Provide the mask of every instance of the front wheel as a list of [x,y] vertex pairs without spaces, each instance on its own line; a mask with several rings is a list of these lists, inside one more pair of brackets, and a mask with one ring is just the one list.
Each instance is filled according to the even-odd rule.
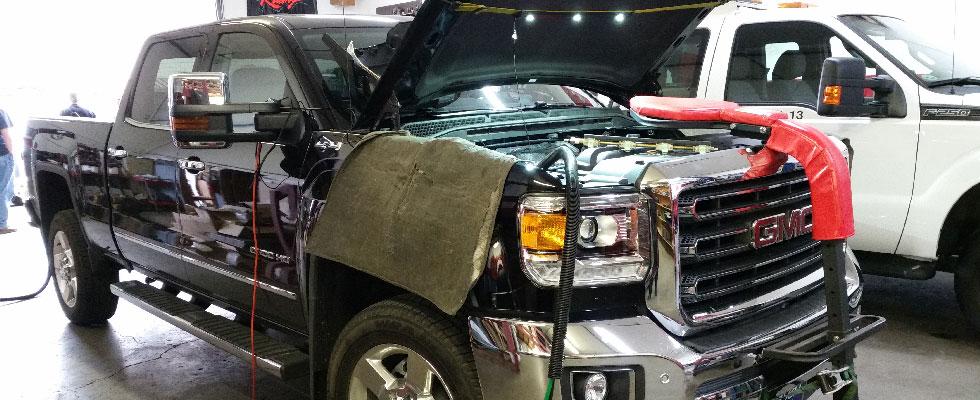
[[82,325],[95,325],[104,324],[116,311],[118,298],[111,293],[109,285],[118,281],[118,272],[91,259],[87,250],[87,243],[77,218],[72,210],[63,210],[54,215],[49,229],[48,250],[57,296],[64,313],[71,322]]
[[405,298],[377,303],[358,314],[344,329],[338,338],[330,361],[329,374],[330,399],[370,400],[387,399],[452,400],[481,400],[482,396],[472,355],[466,333],[441,314],[420,302]]

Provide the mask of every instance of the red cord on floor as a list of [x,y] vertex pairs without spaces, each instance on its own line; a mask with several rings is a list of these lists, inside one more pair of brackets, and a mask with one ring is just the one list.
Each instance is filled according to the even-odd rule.
[[251,359],[250,378],[250,392],[252,400],[257,400],[257,357],[255,353],[255,320],[257,297],[259,278],[259,260],[260,254],[258,238],[257,219],[258,215],[257,206],[257,200],[258,186],[260,177],[261,155],[262,143],[257,143],[255,149],[255,167],[253,175],[252,190],[252,236],[254,253],[253,256],[253,276],[252,299],[250,318],[250,351],[252,355]]

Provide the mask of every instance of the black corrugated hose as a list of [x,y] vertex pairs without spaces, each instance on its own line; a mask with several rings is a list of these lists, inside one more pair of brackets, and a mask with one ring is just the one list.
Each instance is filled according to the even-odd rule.
[[49,266],[49,270],[45,278],[43,285],[36,291],[30,294],[20,296],[12,297],[0,298],[0,302],[21,301],[31,299],[37,296],[45,290],[52,278],[53,270]]
[[571,303],[575,268],[575,256],[580,222],[579,213],[579,181],[576,156],[570,145],[564,144],[554,151],[539,164],[539,168],[546,169],[558,161],[559,157],[563,160],[566,178],[565,187],[565,198],[566,222],[564,244],[562,249],[560,277],[555,299],[555,314],[553,325],[552,344],[548,370],[549,388],[553,386],[554,380],[560,379],[563,365],[564,345]]

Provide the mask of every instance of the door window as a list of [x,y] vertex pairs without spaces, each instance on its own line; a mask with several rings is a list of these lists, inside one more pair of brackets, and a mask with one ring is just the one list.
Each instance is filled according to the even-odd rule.
[[[278,101],[286,97],[287,88],[285,75],[273,49],[267,41],[258,35],[247,33],[229,33],[220,35],[210,72],[223,72],[227,75],[230,93],[229,103],[250,103]],[[254,114],[235,114],[233,118],[234,132],[249,132],[254,130]]]
[[701,70],[709,37],[709,31],[705,29],[697,29],[687,38],[681,44],[661,68],[658,75],[658,82],[662,90],[662,95],[669,97],[680,97],[691,98],[696,97]]
[[725,94],[725,100],[748,104],[760,103],[798,104],[812,108],[816,106],[817,92],[824,59],[833,56],[849,56],[864,59],[870,75],[876,75],[875,66],[825,26],[813,22],[791,22],[765,23],[744,25],[736,31],[732,56],[730,61]]
[[173,74],[193,72],[193,68],[203,44],[203,35],[189,38],[172,40],[153,44],[147,52],[138,77],[130,111],[128,116],[140,122],[163,125],[169,125],[168,87],[168,77]]

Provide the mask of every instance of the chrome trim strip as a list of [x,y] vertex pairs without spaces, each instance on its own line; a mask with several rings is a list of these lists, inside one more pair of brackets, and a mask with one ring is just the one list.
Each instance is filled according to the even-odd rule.
[[696,208],[698,199],[691,206],[680,208],[684,215],[689,214],[699,221],[735,216],[752,212],[780,206],[800,201],[810,197],[810,191],[807,191],[794,194],[770,201],[756,203],[740,207],[734,207],[713,211],[703,214],[698,214]]
[[[728,237],[742,235],[749,232],[749,228],[734,228],[726,231],[717,232],[701,237],[695,237],[692,245],[679,247],[682,254],[697,255],[697,246],[704,240],[713,240]],[[720,253],[740,249],[750,245],[746,244],[741,244],[719,249],[700,256],[707,257]]]
[[[167,248],[137,237],[119,230],[115,230],[115,234],[119,237],[149,248],[178,259],[192,264],[207,270],[250,285],[254,285],[255,281],[250,277],[195,258]],[[264,290],[287,298],[294,301],[298,298],[296,293],[283,288],[259,281],[258,286]]]
[[756,277],[752,279],[745,280],[739,283],[732,284],[719,288],[708,290],[701,294],[698,285],[710,278],[697,278],[691,286],[694,288],[693,294],[698,297],[697,301],[701,301],[718,297],[740,290],[745,286],[756,286],[800,271],[813,266],[813,264],[823,259],[820,254],[816,254],[809,257],[770,274]]
[[768,265],[778,261],[782,261],[789,258],[813,250],[821,243],[814,241],[803,247],[795,248],[776,257],[772,258],[768,258],[760,262],[744,264],[742,267],[736,268],[695,276],[696,280],[709,279],[731,275]]
[[692,322],[697,324],[712,323],[719,323],[742,314],[749,313],[776,305],[782,300],[788,300],[812,289],[823,280],[823,269],[822,268],[812,272],[805,277],[779,289],[740,303],[728,305],[725,309],[712,312],[702,312],[693,314],[689,316]]
[[165,131],[170,131],[170,125],[165,125],[155,124],[138,121],[130,117],[126,117],[125,122],[134,127],[148,129],[160,130]]
[[725,192],[700,196],[696,196],[693,203],[696,204],[697,201],[702,200],[709,200],[735,196],[737,195],[748,194],[788,186],[808,181],[806,175],[793,180],[783,181],[771,184],[756,186],[730,192]]

